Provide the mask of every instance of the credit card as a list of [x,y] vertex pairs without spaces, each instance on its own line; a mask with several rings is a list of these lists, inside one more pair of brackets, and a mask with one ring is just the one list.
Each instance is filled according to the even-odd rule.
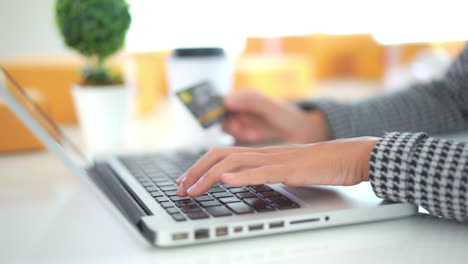
[[224,105],[222,96],[217,92],[215,88],[211,83],[207,81],[203,81],[203,82],[193,85],[187,88],[176,93],[177,96],[188,109],[200,124],[205,129],[221,121],[227,115]]

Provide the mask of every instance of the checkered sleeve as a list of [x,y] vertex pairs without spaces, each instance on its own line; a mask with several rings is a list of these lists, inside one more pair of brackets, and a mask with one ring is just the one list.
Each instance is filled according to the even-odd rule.
[[425,133],[400,133],[392,132],[385,135],[376,145],[372,151],[370,161],[370,181],[376,195],[389,200],[414,203],[427,209],[431,214],[461,221],[468,221],[468,143],[428,137]]

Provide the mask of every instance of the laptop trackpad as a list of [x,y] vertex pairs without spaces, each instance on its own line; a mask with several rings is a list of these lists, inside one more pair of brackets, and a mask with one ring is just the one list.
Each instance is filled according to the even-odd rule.
[[276,186],[278,190],[301,205],[300,207],[322,209],[342,209],[346,208],[374,206],[381,203],[382,199],[376,197],[369,184],[366,183],[353,186],[314,186],[292,187],[281,185]]

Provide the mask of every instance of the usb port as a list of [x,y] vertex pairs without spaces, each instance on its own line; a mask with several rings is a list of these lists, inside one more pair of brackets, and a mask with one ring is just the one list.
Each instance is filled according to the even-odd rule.
[[197,229],[199,230],[195,230],[195,238],[196,240],[200,239],[204,239],[209,238],[209,230],[207,229]]
[[216,236],[218,237],[222,236],[226,236],[228,233],[228,228],[226,227],[219,227],[217,228],[216,229]]
[[276,222],[272,222],[269,224],[269,228],[272,229],[276,228],[280,228],[284,227],[284,221],[278,221]]
[[263,230],[264,226],[263,224],[254,224],[256,225],[251,225],[247,228],[249,228],[249,231],[254,231]]
[[187,239],[188,237],[188,233],[175,233],[172,235],[172,239],[175,240],[180,240]]
[[234,231],[235,233],[239,233],[243,231],[243,227],[241,226],[236,226],[238,227],[234,227]]

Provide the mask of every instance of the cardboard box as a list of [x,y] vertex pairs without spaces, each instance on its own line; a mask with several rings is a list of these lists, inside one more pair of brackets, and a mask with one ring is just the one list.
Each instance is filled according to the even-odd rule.
[[[5,104],[0,101],[0,122],[1,126],[0,131],[0,153],[5,152],[31,150],[43,149],[44,148],[42,144],[16,116]],[[46,113],[50,114],[50,109],[47,104],[45,98],[36,91],[28,93],[33,97],[36,104],[38,104]]]
[[[337,35],[321,34],[311,34],[309,35],[285,36],[280,39],[280,55],[288,55],[301,56],[312,65],[310,74],[315,76],[318,79],[327,79],[340,77],[344,76],[365,79],[379,80],[383,77],[384,71],[384,62],[386,51],[385,47],[377,43],[370,34]],[[266,38],[248,38],[246,48],[244,54],[251,55],[261,55],[266,53]]]
[[382,78],[384,74],[385,59],[386,49],[375,41],[371,35],[366,34],[340,35],[314,34],[307,37],[307,56],[313,60],[318,80],[346,76],[357,78],[366,79],[378,80]]
[[[77,123],[77,118],[75,112],[74,105],[71,93],[72,86],[77,83],[81,82],[80,72],[86,63],[84,59],[80,57],[28,57],[24,58],[2,59],[2,65],[15,79],[21,86],[38,90],[46,99],[50,108],[52,118],[59,123]],[[116,56],[106,63],[111,67],[122,68],[121,56]]]
[[135,89],[137,106],[137,113],[144,115],[152,113],[157,105],[168,92],[166,77],[166,60],[170,53],[169,51],[161,51],[159,52],[148,52],[131,54],[131,67],[130,82],[134,85]]
[[312,65],[303,57],[293,56],[249,56],[245,55],[240,57],[236,66],[234,78],[234,90],[253,89],[258,90],[267,95],[288,100],[294,100],[309,96],[313,93],[313,78],[311,69]]

